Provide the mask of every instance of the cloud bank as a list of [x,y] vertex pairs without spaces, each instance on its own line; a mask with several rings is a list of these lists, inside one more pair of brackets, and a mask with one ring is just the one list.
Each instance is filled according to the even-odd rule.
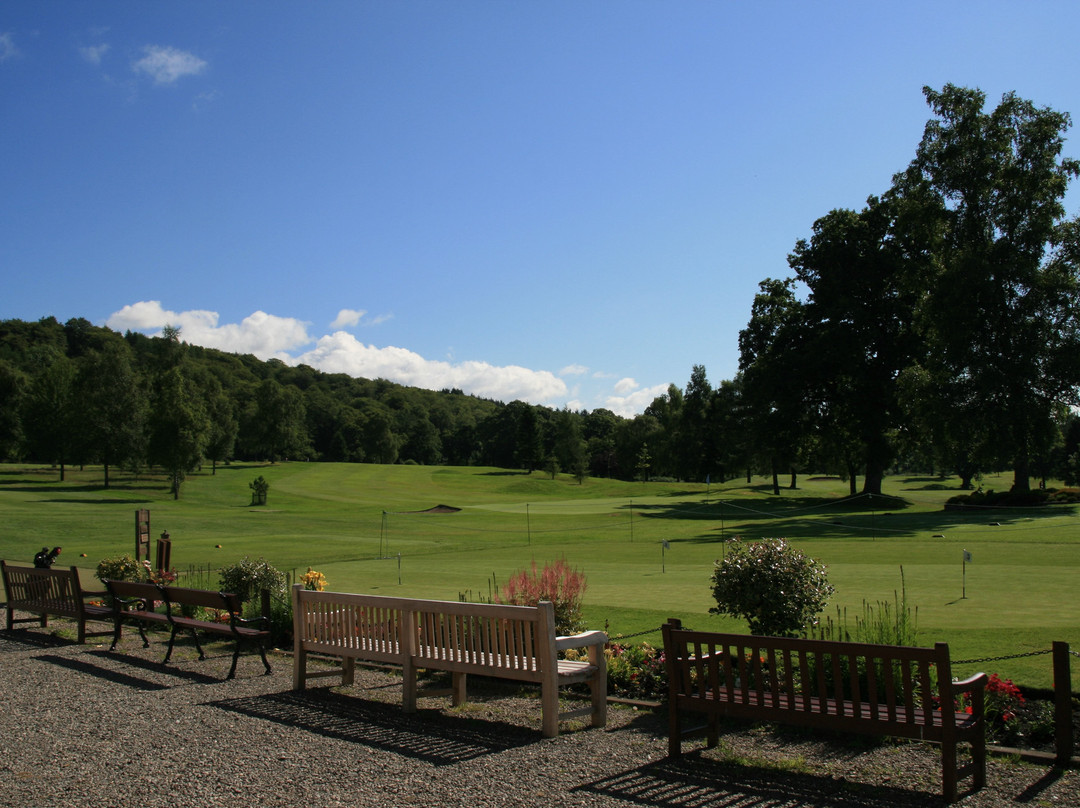
[[[114,330],[158,334],[165,325],[179,327],[184,342],[236,353],[250,353],[262,359],[276,358],[291,365],[306,364],[321,371],[367,378],[382,378],[405,385],[433,389],[457,388],[474,395],[505,401],[519,399],[533,403],[547,404],[567,396],[567,385],[553,373],[516,366],[497,366],[481,361],[446,362],[427,359],[410,350],[393,346],[379,347],[365,344],[341,329],[317,338],[309,335],[308,324],[293,318],[279,317],[258,310],[238,323],[221,324],[218,312],[202,310],[179,312],[166,310],[159,301],[144,301],[122,307],[105,321]],[[357,325],[366,313],[360,310],[342,309],[330,328]],[[300,351],[313,343],[315,347]]]

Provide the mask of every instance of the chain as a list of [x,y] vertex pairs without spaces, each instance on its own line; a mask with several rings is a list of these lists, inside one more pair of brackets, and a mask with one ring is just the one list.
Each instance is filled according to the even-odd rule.
[[662,630],[662,626],[658,626],[657,628],[638,632],[629,634],[624,634],[608,638],[610,641],[614,641],[628,639],[647,635],[660,632]]
[[[1046,649],[1046,650],[1026,652],[994,657],[987,657],[964,660],[953,660],[951,664],[970,664],[1006,660],[1044,655],[1052,653],[1052,649]],[[1071,653],[1076,654],[1077,652],[1071,650]]]

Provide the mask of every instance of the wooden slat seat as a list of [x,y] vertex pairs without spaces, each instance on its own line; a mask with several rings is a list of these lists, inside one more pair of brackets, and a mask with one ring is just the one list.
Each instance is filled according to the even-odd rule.
[[[541,687],[544,737],[557,736],[560,721],[588,716],[595,727],[606,725],[606,660],[602,651],[608,637],[598,630],[569,637],[555,637],[553,604],[526,607],[425,600],[344,593],[307,591],[299,585],[293,587],[294,627],[294,688],[303,689],[310,678],[340,675],[342,684],[352,684],[356,660],[399,665],[403,668],[403,708],[408,712],[416,711],[417,674],[420,669],[448,671],[452,677],[451,697],[455,706],[466,701],[466,683],[468,674],[538,683]],[[558,687],[583,682],[590,686],[591,702],[587,709],[558,713]],[[308,672],[306,656],[314,652],[341,657],[342,671]],[[560,650],[587,649],[588,661],[558,659]]]
[[[971,772],[975,790],[986,784],[984,694],[988,678],[983,672],[959,683],[952,680],[948,645],[942,642],[927,648],[699,632],[683,629],[679,620],[671,620],[663,627],[665,662],[669,683],[669,755],[679,756],[683,738],[701,729],[683,729],[682,713],[693,712],[706,714],[708,745],[718,743],[718,717],[732,717],[849,732],[934,741],[942,745],[942,791],[948,802],[956,801],[958,776]],[[957,768],[957,743],[970,743],[972,758],[970,768]],[[953,706],[956,695],[968,693],[971,712],[957,712]]]

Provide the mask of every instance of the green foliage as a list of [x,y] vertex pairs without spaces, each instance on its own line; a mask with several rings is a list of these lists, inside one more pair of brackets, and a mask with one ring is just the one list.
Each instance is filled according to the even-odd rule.
[[848,629],[847,611],[837,606],[835,622],[831,617],[809,628],[807,635],[816,639],[860,642],[883,645],[914,646],[918,645],[918,609],[911,606],[908,602],[905,585],[900,594],[894,593],[894,601],[878,601],[873,606],[863,599],[861,616],[856,615],[854,632]]
[[129,555],[123,555],[104,559],[98,563],[95,574],[100,581],[110,580],[142,582],[150,580],[148,568],[137,561]]
[[835,589],[828,582],[824,566],[790,546],[783,538],[746,543],[735,540],[728,543],[724,560],[716,565],[712,576],[713,595],[718,605],[710,611],[745,618],[752,634],[771,636],[794,636],[808,625],[822,610]]
[[636,645],[625,645],[618,643],[612,643],[606,648],[609,694],[632,699],[661,699],[666,696],[667,686],[667,678],[662,652],[647,643]]
[[494,599],[499,603],[534,606],[543,601],[551,601],[554,607],[556,630],[559,635],[568,635],[582,631],[584,627],[581,612],[581,601],[587,586],[584,574],[570,567],[564,558],[544,566],[543,570],[538,572],[535,560],[529,570],[522,570],[512,575],[500,594]]
[[256,562],[245,556],[241,561],[222,568],[219,572],[219,580],[221,591],[235,593],[244,601],[257,599],[259,592],[264,589],[270,592],[272,599],[287,599],[287,576],[260,557]]
[[255,480],[248,484],[252,492],[252,496],[251,505],[265,505],[267,500],[267,496],[270,485],[261,474]]

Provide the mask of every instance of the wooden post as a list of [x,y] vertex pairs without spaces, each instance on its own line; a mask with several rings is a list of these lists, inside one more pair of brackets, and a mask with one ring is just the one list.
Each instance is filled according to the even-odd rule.
[[149,550],[150,542],[150,513],[148,509],[137,509],[135,512],[135,537],[136,541],[135,552],[135,561],[150,560],[150,554]]
[[1055,696],[1055,720],[1056,752],[1057,762],[1062,765],[1068,765],[1073,752],[1073,740],[1071,690],[1070,652],[1068,643],[1055,640],[1052,644],[1053,664],[1053,676]]

